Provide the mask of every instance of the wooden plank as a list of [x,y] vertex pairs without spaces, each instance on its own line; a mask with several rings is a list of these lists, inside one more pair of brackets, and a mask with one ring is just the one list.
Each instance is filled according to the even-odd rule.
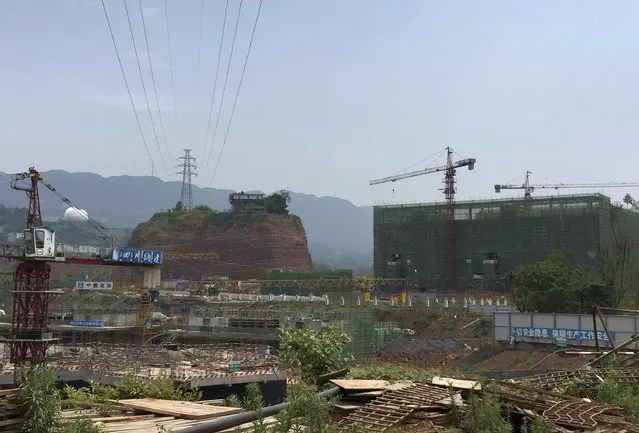
[[381,380],[355,380],[337,379],[333,379],[329,381],[334,384],[346,392],[352,392],[375,391],[383,390],[390,385],[390,382]]
[[467,380],[461,380],[444,377],[437,377],[437,376],[432,379],[431,383],[434,385],[449,387],[456,389],[465,389],[470,390],[472,389],[477,390],[481,390],[481,385],[479,382]]
[[348,394],[343,396],[342,399],[350,398],[359,399],[372,399],[383,396],[383,391],[370,391],[368,392],[361,392]]
[[132,409],[150,413],[172,416],[177,418],[194,419],[206,419],[221,416],[235,414],[243,411],[242,409],[229,407],[220,406],[204,405],[192,402],[164,400],[146,398],[148,399],[137,399],[119,400],[118,403]]
[[363,407],[363,404],[356,404],[345,402],[338,402],[333,404],[333,406],[337,409],[345,411],[353,411]]
[[152,414],[147,415],[126,415],[122,416],[100,417],[90,418],[94,423],[101,422],[106,424],[110,423],[125,422],[144,421],[148,420],[152,420],[157,417]]

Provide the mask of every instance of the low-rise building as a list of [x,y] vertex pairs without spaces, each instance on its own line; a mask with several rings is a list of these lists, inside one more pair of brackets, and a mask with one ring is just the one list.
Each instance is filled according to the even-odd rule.
[[242,191],[238,193],[232,193],[229,198],[230,203],[233,211],[247,211],[251,210],[260,211],[265,211],[265,194],[260,192],[246,192]]

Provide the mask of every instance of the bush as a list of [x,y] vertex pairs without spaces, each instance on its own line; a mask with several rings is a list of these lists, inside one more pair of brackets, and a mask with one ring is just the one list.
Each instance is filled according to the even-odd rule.
[[480,397],[473,393],[468,400],[468,406],[461,420],[461,427],[466,431],[470,433],[512,433],[513,429],[510,423],[502,417],[500,402],[494,397],[487,394]]
[[60,400],[60,396],[52,376],[52,370],[44,365],[31,365],[25,367],[21,372],[21,383],[19,389],[20,395],[22,402],[22,413],[24,420],[22,431],[26,433],[48,433],[56,428],[58,424],[61,407]]
[[339,430],[337,425],[332,421],[332,402],[317,396],[317,391],[316,387],[303,382],[299,382],[290,386],[287,395],[287,400],[290,404],[290,406],[276,415],[277,422],[273,430],[274,433],[287,433],[291,431],[298,432],[302,431],[306,433],[337,433]]
[[107,415],[112,407],[111,400],[146,398],[151,398],[182,401],[197,401],[201,399],[202,393],[198,388],[189,388],[183,384],[175,388],[173,382],[167,378],[148,379],[129,374],[116,383],[113,387],[93,382],[87,387],[75,389],[67,385],[63,391],[66,398],[63,403],[67,408],[78,409],[98,406],[101,415]]
[[344,356],[345,344],[351,341],[350,335],[335,326],[328,326],[321,333],[310,329],[295,329],[287,325],[281,331],[280,356],[285,363],[306,382],[315,383],[320,376],[341,367],[352,358]]

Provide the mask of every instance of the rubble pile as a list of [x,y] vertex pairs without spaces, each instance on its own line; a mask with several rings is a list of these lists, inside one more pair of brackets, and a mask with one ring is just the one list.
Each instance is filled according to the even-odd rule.
[[378,433],[397,429],[401,424],[420,423],[419,432],[462,431],[453,427],[458,416],[464,416],[472,395],[482,399],[489,397],[498,403],[505,418],[515,427],[535,420],[545,423],[549,431],[556,432],[639,433],[639,424],[634,422],[628,412],[620,406],[599,403],[558,392],[562,386],[577,386],[581,389],[593,388],[608,378],[613,378],[626,386],[639,385],[639,370],[627,369],[590,369],[549,373],[545,375],[534,376],[518,380],[477,382],[443,377],[436,377],[427,383],[406,382],[392,383],[384,381],[338,380],[332,382],[342,390],[342,397],[335,405],[335,409],[344,414],[339,424],[345,427],[358,427]]

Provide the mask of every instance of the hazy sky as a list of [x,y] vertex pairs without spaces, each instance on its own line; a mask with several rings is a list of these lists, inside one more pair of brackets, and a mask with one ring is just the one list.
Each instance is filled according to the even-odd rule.
[[[523,180],[525,170],[533,171],[533,182],[639,181],[636,163],[639,128],[639,1],[553,1],[265,0],[235,115],[215,182],[210,181],[227,125],[259,0],[244,0],[217,139],[210,162],[202,159],[225,2],[221,0],[204,0],[202,41],[199,45],[200,0],[167,0],[176,91],[172,93],[164,0],[143,0],[151,55],[168,148],[164,145],[149,69],[138,0],[127,1],[165,164],[165,171],[150,124],[122,0],[105,0],[128,78],[158,174],[164,179],[177,179],[175,164],[182,148],[191,147],[199,165],[198,185],[224,188],[273,190],[286,187],[297,192],[339,196],[360,204],[393,201],[414,201],[442,200],[440,173],[384,185],[369,187],[368,180],[394,174],[450,146],[462,157],[477,158],[476,171],[458,170],[459,199],[496,197],[492,184]],[[133,115],[99,0],[4,0],[0,2],[0,171],[15,172],[34,164],[43,170],[93,171],[103,175],[151,174],[151,166]],[[239,0],[231,0],[213,119],[214,126],[225,76]],[[444,164],[443,153],[412,168]],[[629,190],[600,190],[619,200]],[[201,54],[198,80],[198,50]],[[523,194],[518,190],[503,196]]]

